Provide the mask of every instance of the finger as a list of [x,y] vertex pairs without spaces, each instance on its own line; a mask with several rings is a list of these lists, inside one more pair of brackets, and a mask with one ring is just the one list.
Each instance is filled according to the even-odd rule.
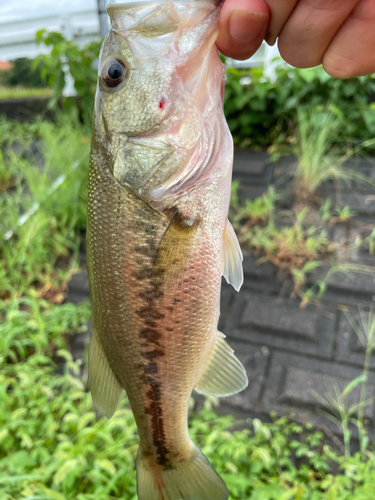
[[279,36],[278,45],[281,56],[291,65],[299,67],[310,67],[315,66],[321,63],[325,52],[337,32],[355,7],[359,0],[300,0],[290,17],[283,28]]
[[220,13],[219,22],[219,35],[216,43],[220,51],[226,56],[241,60],[249,58],[254,54],[261,44],[264,38],[267,29],[269,17],[269,10],[265,0],[225,0]]
[[360,0],[350,15],[340,29],[333,40],[323,58],[323,67],[329,75],[339,78],[346,78],[368,74],[375,72],[375,4],[373,0]]
[[271,17],[266,36],[266,41],[269,45],[273,45],[275,42],[284,25],[290,16],[296,5],[299,0],[266,0],[271,12]]

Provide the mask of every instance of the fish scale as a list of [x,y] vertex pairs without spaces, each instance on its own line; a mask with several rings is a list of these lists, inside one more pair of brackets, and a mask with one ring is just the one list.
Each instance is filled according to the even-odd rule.
[[[104,41],[99,62],[99,82],[96,97],[89,177],[87,241],[89,282],[92,302],[93,324],[89,355],[89,376],[94,403],[98,410],[111,418],[125,390],[134,414],[140,438],[137,466],[138,500],[227,500],[227,488],[202,453],[190,439],[187,426],[188,404],[192,390],[217,396],[234,394],[246,386],[247,380],[243,367],[217,329],[222,274],[238,289],[242,282],[242,254],[227,218],[232,164],[232,141],[222,111],[221,90],[223,70],[214,42],[218,7],[209,2],[164,2],[159,4],[154,2],[129,14],[126,6],[109,7],[113,28]],[[122,76],[106,89],[111,62],[122,69]],[[209,83],[207,100],[194,93],[203,90],[202,77]],[[161,65],[159,52],[170,55],[167,63]],[[141,54],[147,45],[147,58]],[[208,79],[207,66],[213,67]]]

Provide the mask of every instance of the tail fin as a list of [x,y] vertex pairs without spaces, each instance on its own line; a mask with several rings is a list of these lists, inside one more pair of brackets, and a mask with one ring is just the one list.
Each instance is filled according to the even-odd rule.
[[228,500],[229,494],[227,487],[223,481],[200,450],[194,446],[190,459],[183,462],[177,462],[174,466],[163,470],[161,466],[150,467],[148,462],[138,452],[137,465],[137,480],[138,496],[139,500]]

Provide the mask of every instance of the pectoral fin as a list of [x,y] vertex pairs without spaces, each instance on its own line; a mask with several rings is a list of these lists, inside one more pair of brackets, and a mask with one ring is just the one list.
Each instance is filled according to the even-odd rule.
[[225,337],[221,332],[217,332],[218,336],[210,359],[207,368],[195,390],[200,393],[211,396],[222,397],[233,395],[243,390],[248,384],[246,372],[242,364],[234,354],[234,352],[224,339]]
[[192,254],[195,234],[198,226],[198,221],[186,221],[177,211],[174,215],[160,243],[154,264],[153,271],[155,278],[167,277],[173,279],[185,269]]
[[99,340],[97,333],[93,329],[89,350],[89,377],[93,401],[95,406],[98,410],[109,418],[113,417],[124,391],[117,380],[110,366]]
[[223,275],[227,282],[233,286],[236,291],[239,291],[243,282],[243,269],[242,264],[243,258],[241,249],[238,240],[231,224],[228,219],[224,233],[224,250]]

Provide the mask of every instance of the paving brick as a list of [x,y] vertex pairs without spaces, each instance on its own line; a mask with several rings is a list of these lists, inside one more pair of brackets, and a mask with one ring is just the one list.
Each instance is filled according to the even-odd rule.
[[368,239],[372,233],[374,228],[374,220],[371,225],[371,223],[366,224],[369,227],[361,227],[361,225],[355,226],[350,228],[348,232],[348,261],[358,263],[370,266],[375,266],[375,254],[370,252],[374,251],[370,246],[369,240]]
[[242,184],[259,185],[268,185],[271,181],[274,167],[269,162],[269,156],[265,153],[255,153],[247,151],[235,151],[234,155],[233,174],[233,178],[238,179]]
[[277,268],[270,262],[261,263],[261,264],[257,262],[260,257],[253,254],[247,250],[243,250],[244,259],[243,264],[243,268],[245,276],[249,277],[264,278],[275,278],[277,274]]
[[228,321],[226,334],[230,337],[257,344],[265,345],[271,347],[291,350],[297,352],[315,354],[321,357],[330,358],[333,346],[336,314],[334,310],[323,306],[308,305],[305,309],[299,309],[299,301],[286,299],[280,300],[272,296],[244,293],[242,297],[235,298],[231,311],[230,319]]
[[290,290],[286,287],[287,283],[285,283],[285,277],[278,273],[277,268],[272,263],[268,262],[262,264],[256,263],[260,256],[256,256],[245,249],[243,252],[244,256],[243,266],[244,272],[244,283],[240,293],[246,290],[253,291],[255,290],[262,293],[277,294],[284,288],[286,294],[290,294],[292,290]]
[[340,207],[348,206],[355,212],[358,214],[362,214],[370,216],[375,216],[375,198],[374,194],[364,194],[357,192],[351,192],[349,193],[344,193],[339,197],[337,197],[337,205],[342,206]]
[[222,280],[221,294],[220,305],[220,315],[218,327],[221,332],[225,327],[226,322],[228,318],[230,307],[233,301],[234,297],[237,292],[233,288],[231,285],[227,284],[224,278]]
[[[337,360],[355,364],[361,367],[363,367],[365,359],[365,349],[360,340],[359,337],[344,312],[340,312],[336,358]],[[360,315],[358,312],[351,312],[350,315],[352,319],[359,328],[362,333],[364,331]],[[372,355],[370,367],[375,368],[375,357]],[[363,312],[366,321],[368,317],[368,312]]]
[[[368,177],[369,180],[373,182],[375,181],[375,163],[374,158],[368,157],[359,157],[357,158],[353,158],[345,162],[345,167],[346,166],[354,172],[357,172],[362,175]],[[371,185],[355,180],[349,181],[350,189],[361,192],[373,193],[375,189]]]
[[87,325],[87,331],[77,334],[70,335],[68,340],[69,342],[69,349],[72,354],[75,360],[80,359],[85,361],[90,340],[91,336],[91,319]]
[[342,260],[346,257],[345,253],[345,249],[347,242],[348,237],[347,230],[346,226],[342,225],[336,225],[330,228],[330,233],[328,237],[333,241],[338,244],[337,248],[335,250],[336,257],[341,260]]
[[253,200],[263,195],[267,190],[267,186],[263,185],[264,186],[248,185],[240,184],[238,192],[238,196],[241,203],[248,199]]
[[368,273],[355,272],[348,266],[343,267],[343,272],[336,272],[327,279],[327,274],[330,268],[319,268],[308,276],[307,282],[308,286],[312,286],[317,280],[323,280],[327,282],[327,290],[323,296],[324,301],[351,306],[355,306],[359,305],[368,306],[372,304],[375,300],[375,273]]
[[[361,374],[361,369],[342,364],[323,361],[304,356],[290,355],[283,353],[275,353],[272,359],[269,374],[261,404],[261,409],[268,412],[275,411],[280,415],[293,414],[297,420],[304,423],[310,422],[317,426],[324,425],[338,433],[338,429],[329,420],[317,413],[318,408],[323,408],[313,394],[313,390],[323,396],[335,386],[341,391],[352,380]],[[359,401],[360,386],[358,386],[349,394],[347,402],[349,406]],[[371,371],[366,397],[371,398],[374,394],[375,374]],[[374,402],[365,410],[365,417],[372,425],[374,420]]]
[[341,289],[342,291],[346,291],[359,292],[369,294],[375,294],[375,274],[371,273],[366,273],[352,272],[349,266],[345,275],[343,272],[333,274],[328,281],[328,285],[330,288]]
[[66,299],[69,302],[78,303],[84,300],[90,299],[88,279],[87,270],[81,272],[74,275],[69,283],[68,288],[68,293]]

